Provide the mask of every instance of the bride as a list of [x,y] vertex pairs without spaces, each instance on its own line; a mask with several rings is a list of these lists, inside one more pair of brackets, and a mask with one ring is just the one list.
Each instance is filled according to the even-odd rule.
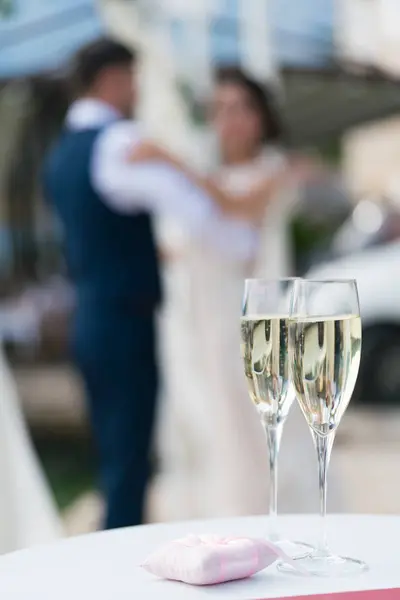
[[[219,142],[221,165],[212,179],[203,178],[173,157],[151,144],[133,153],[132,160],[162,159],[171,163],[209,193],[222,209],[253,222],[258,250],[252,261],[241,261],[217,251],[199,239],[190,239],[173,254],[167,268],[167,305],[165,309],[163,354],[167,396],[161,454],[164,458],[163,468],[167,476],[166,487],[175,491],[170,504],[177,509],[176,517],[231,516],[249,514],[266,514],[268,505],[268,459],[265,437],[257,415],[248,398],[239,351],[240,343],[239,319],[244,279],[250,277],[279,278],[292,274],[288,224],[295,197],[291,183],[302,171],[291,165],[279,147],[281,129],[279,117],[267,92],[256,82],[237,69],[222,69],[217,76],[212,112],[212,123]],[[307,426],[296,404],[285,426],[279,464],[279,510],[283,512],[308,512],[317,510],[317,479],[316,458]],[[341,510],[337,483],[331,497],[335,510]],[[182,514],[186,505],[188,513]]]

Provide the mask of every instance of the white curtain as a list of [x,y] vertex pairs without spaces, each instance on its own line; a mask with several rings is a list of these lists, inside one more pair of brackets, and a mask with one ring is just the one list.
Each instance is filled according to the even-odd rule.
[[5,553],[56,540],[62,535],[61,523],[30,439],[25,423],[14,381],[1,348],[0,349],[0,553]]

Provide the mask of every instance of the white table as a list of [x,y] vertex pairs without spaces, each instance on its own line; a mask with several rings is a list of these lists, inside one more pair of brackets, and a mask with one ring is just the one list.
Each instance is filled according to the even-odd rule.
[[[343,554],[361,558],[369,564],[371,571],[357,577],[333,580],[287,576],[277,573],[275,565],[248,580],[207,588],[196,588],[177,583],[157,580],[138,566],[147,555],[160,544],[189,533],[213,533],[228,535],[262,536],[267,530],[267,518],[253,517],[238,519],[154,525],[84,536],[64,541],[57,544],[16,553],[0,558],[0,598],[7,600],[141,600],[153,599],[172,600],[244,599],[269,598],[305,594],[353,590],[400,587],[400,517],[383,517],[345,515],[329,517],[329,531],[332,548]],[[283,534],[294,539],[314,541],[318,523],[317,517],[309,516],[281,517],[281,529]]]

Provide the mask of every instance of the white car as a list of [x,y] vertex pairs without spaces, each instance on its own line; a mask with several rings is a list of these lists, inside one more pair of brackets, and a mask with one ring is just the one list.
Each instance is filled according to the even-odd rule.
[[400,403],[400,240],[386,245],[372,248],[313,268],[307,273],[307,277],[314,279],[322,279],[351,278],[357,281],[363,327],[363,344],[361,366],[354,399],[374,405],[378,404],[385,405]]

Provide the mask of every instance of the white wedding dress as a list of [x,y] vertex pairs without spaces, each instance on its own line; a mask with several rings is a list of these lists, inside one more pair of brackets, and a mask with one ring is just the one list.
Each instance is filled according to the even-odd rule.
[[36,456],[26,427],[14,381],[1,348],[0,349],[0,554],[54,541],[62,536],[61,523]]
[[[165,378],[165,402],[161,411],[159,442],[162,465],[162,482],[169,498],[162,518],[177,518],[230,516],[266,513],[268,508],[269,468],[266,439],[255,410],[248,397],[240,356],[240,333],[239,322],[244,279],[251,276],[273,278],[286,276],[291,274],[288,220],[293,203],[294,194],[286,194],[273,200],[267,208],[260,234],[259,250],[255,268],[224,256],[208,245],[204,245],[198,240],[177,236],[170,224],[163,238],[176,255],[166,267],[166,303],[162,319],[163,340],[161,349]],[[316,455],[306,423],[295,402],[284,429],[279,466],[279,512],[316,512],[318,508],[317,468]],[[275,151],[267,151],[245,167],[225,168],[218,173],[220,183],[233,192],[240,193],[278,168],[283,157]],[[341,511],[341,496],[336,480],[329,497],[329,509]]]

